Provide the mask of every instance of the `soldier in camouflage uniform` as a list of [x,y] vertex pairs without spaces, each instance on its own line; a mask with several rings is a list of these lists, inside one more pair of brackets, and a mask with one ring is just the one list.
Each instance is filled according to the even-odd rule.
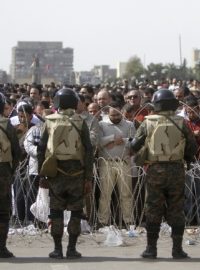
[[142,257],[147,258],[157,258],[157,241],[159,236],[160,226],[163,216],[172,228],[172,237],[173,243],[172,254],[173,258],[188,258],[187,254],[182,250],[182,240],[184,232],[185,223],[184,210],[184,194],[185,178],[184,159],[188,164],[192,161],[197,149],[196,143],[192,134],[184,122],[183,118],[175,115],[175,111],[178,106],[178,102],[170,90],[162,89],[154,94],[152,102],[154,103],[155,114],[150,116],[145,117],[145,121],[140,126],[132,143],[132,149],[137,153],[145,143],[146,145],[146,161],[147,165],[146,178],[146,202],[145,207],[147,238],[147,245],[146,250],[142,253]]
[[[63,258],[62,245],[62,238],[64,226],[63,221],[63,211],[66,209],[71,211],[71,217],[68,226],[69,240],[66,257],[72,259],[80,258],[81,254],[76,251],[76,242],[81,230],[80,224],[83,217],[84,198],[84,194],[91,191],[91,184],[93,168],[93,151],[90,139],[88,127],[82,118],[74,112],[78,103],[78,97],[72,89],[64,88],[57,92],[54,98],[54,106],[58,109],[58,113],[46,117],[46,120],[38,148],[38,152],[39,172],[43,163],[48,157],[52,151],[52,147],[57,160],[57,175],[52,177],[48,177],[50,196],[50,208],[51,230],[51,234],[54,240],[55,247],[54,251],[49,254],[49,257],[59,259]],[[55,126],[60,123],[64,123],[60,130],[61,130],[60,134],[58,137],[59,126]],[[57,137],[54,137],[53,133],[57,132]],[[44,174],[42,171],[40,174]],[[60,135],[62,139],[59,138]]]
[[5,102],[5,98],[0,92],[0,152],[0,258],[7,258],[15,256],[6,248],[6,244],[7,236],[9,228],[9,222],[11,211],[11,207],[12,203],[11,198],[11,189],[12,175],[17,167],[20,155],[20,151],[18,139],[14,127],[10,124],[9,119],[5,118],[2,116],[4,109]]

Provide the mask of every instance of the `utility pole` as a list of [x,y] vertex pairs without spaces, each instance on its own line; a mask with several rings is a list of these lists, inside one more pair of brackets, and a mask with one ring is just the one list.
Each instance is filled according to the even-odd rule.
[[180,67],[182,67],[182,50],[181,39],[181,35],[179,35],[179,49],[180,63]]
[[146,55],[144,53],[143,60],[143,65],[145,69],[146,67]]

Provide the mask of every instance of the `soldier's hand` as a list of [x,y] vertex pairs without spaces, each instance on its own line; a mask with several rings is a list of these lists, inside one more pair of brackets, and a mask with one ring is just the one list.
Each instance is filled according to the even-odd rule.
[[90,181],[85,181],[84,188],[84,194],[86,195],[91,193],[92,191],[92,182]]
[[40,187],[46,189],[50,188],[49,187],[49,184],[47,179],[45,178],[47,177],[40,177],[39,184]]

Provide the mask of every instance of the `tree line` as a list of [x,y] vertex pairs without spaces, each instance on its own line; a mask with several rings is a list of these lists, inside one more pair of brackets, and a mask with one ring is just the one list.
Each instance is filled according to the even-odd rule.
[[182,65],[177,66],[173,63],[164,64],[162,63],[151,63],[145,67],[140,58],[136,55],[135,55],[128,60],[125,71],[124,78],[131,80],[139,79],[140,80],[161,80],[164,78],[173,78],[182,79],[186,80],[195,79],[200,81],[200,64],[197,64],[194,68],[190,67],[187,66],[187,62],[184,58]]

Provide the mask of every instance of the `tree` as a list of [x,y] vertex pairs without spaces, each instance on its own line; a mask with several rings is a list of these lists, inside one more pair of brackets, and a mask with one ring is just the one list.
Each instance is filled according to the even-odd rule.
[[141,78],[139,77],[144,73],[144,69],[145,70],[140,58],[136,56],[134,56],[130,58],[127,63],[126,68],[125,77],[129,79],[133,78],[133,77],[137,78]]
[[153,79],[158,78],[156,79],[161,79],[163,77],[163,73],[162,72],[164,68],[163,64],[161,63],[156,63],[158,64],[152,63],[150,63],[147,67],[147,72],[146,70],[148,78]]

